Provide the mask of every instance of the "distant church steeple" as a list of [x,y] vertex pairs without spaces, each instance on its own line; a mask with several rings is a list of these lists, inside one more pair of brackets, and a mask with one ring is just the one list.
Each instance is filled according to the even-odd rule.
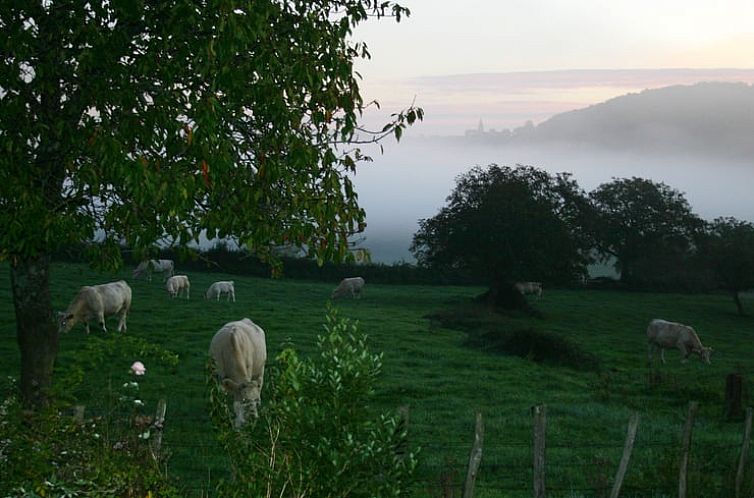
[[478,126],[478,133],[483,134],[484,132],[484,127],[482,119],[480,118]]

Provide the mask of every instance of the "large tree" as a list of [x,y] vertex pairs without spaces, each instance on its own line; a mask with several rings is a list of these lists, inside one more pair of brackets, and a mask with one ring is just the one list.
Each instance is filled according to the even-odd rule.
[[739,314],[743,315],[744,311],[740,296],[740,292],[754,288],[754,224],[729,217],[716,219],[707,225],[704,235],[698,241],[698,255],[703,266],[712,270],[722,287],[731,292]]
[[663,183],[641,178],[634,177],[613,180],[599,186],[590,193],[596,215],[592,225],[594,231],[597,250],[605,256],[614,258],[623,282],[632,282],[638,264],[652,258],[681,258],[688,254],[694,237],[703,226],[703,221],[694,214],[683,194]]
[[543,170],[527,166],[511,167],[491,165],[486,168],[476,167],[457,178],[455,188],[447,199],[447,204],[433,217],[419,221],[419,229],[414,236],[411,248],[420,265],[440,270],[449,269],[468,273],[488,282],[491,287],[485,296],[495,304],[507,307],[515,307],[523,305],[511,287],[517,280],[554,282],[573,280],[584,274],[590,242],[585,234],[583,221],[588,218],[588,202],[575,181],[566,174],[551,175]]
[[96,263],[113,268],[120,264],[120,245],[126,244],[143,257],[161,241],[183,246],[205,233],[209,238],[232,235],[262,258],[274,258],[271,246],[295,243],[321,261],[347,256],[349,235],[363,230],[364,216],[348,174],[364,156],[352,143],[394,133],[398,138],[404,127],[422,116],[419,108],[398,113],[380,134],[364,136],[358,125],[364,106],[353,61],[370,56],[366,46],[351,39],[354,26],[370,18],[401,17],[409,12],[397,4],[372,0],[10,0],[0,3],[0,259],[9,260],[21,364],[21,392],[28,404],[44,403],[58,349],[49,288],[51,253],[63,245],[100,239],[91,252]]

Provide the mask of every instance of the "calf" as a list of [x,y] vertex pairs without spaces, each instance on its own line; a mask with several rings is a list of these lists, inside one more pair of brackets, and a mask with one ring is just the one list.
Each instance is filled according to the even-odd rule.
[[222,294],[227,294],[227,300],[231,300],[231,297],[234,303],[235,301],[234,281],[218,281],[211,284],[207,291],[206,291],[204,295],[205,299],[210,299],[215,298],[218,302]]
[[190,289],[190,283],[188,277],[185,275],[176,275],[169,277],[166,283],[166,289],[171,297],[174,298],[180,296],[181,292],[185,291],[186,299],[189,299]]
[[334,299],[346,296],[357,298],[360,298],[362,290],[365,284],[365,280],[361,277],[351,277],[349,278],[344,278],[337,287],[331,294],[331,299]]

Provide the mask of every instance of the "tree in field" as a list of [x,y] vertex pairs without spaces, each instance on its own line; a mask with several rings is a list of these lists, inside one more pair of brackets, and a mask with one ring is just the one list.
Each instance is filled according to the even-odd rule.
[[699,240],[698,254],[702,264],[713,271],[723,288],[731,292],[739,314],[744,315],[743,306],[739,297],[740,292],[754,288],[754,224],[728,217],[716,219],[707,225],[704,235]]
[[419,221],[419,229],[414,235],[411,250],[420,265],[440,270],[449,269],[465,272],[488,281],[490,288],[485,299],[504,307],[520,307],[526,304],[512,285],[517,281],[567,281],[577,278],[584,273],[590,243],[585,233],[583,221],[588,217],[588,203],[585,195],[568,174],[553,175],[527,165],[514,168],[492,165],[486,168],[476,167],[457,178],[455,188],[447,199],[447,204],[433,217]]
[[647,179],[633,177],[624,179],[617,179],[599,186],[589,194],[595,210],[595,216],[592,226],[597,250],[603,255],[615,258],[616,268],[621,273],[621,281],[630,282],[634,276],[637,264],[650,258],[669,257],[684,257],[690,249],[693,238],[704,224],[692,211],[683,194],[662,183],[656,183]]
[[400,113],[379,134],[365,135],[358,122],[366,105],[361,98],[353,61],[370,56],[365,44],[352,41],[352,28],[369,18],[404,17],[409,11],[396,4],[371,0],[271,0],[251,1],[213,0],[202,2],[167,0],[9,0],[0,5],[0,259],[9,261],[21,362],[21,391],[27,404],[44,403],[58,349],[58,332],[53,320],[49,287],[51,253],[62,246],[101,239],[90,251],[94,262],[107,269],[120,265],[120,245],[128,244],[138,257],[146,257],[160,240],[181,247],[205,233],[209,238],[232,236],[263,259],[275,259],[271,248],[292,243],[306,248],[319,262],[347,257],[349,235],[364,230],[364,214],[348,175],[364,157],[355,143],[378,140],[391,133],[399,138],[404,127],[422,117],[422,110],[412,107]]

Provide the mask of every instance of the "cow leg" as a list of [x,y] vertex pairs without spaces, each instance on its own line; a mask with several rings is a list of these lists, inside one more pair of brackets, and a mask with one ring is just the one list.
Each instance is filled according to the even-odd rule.
[[662,365],[666,363],[664,354],[665,350],[664,348],[660,348],[660,353]]
[[653,356],[653,352],[654,348],[652,343],[648,343],[648,361],[650,365],[652,364]]
[[90,328],[89,323],[87,320],[85,323],[85,329],[88,336],[90,333]]
[[107,331],[104,314],[102,313],[101,312],[98,316],[98,320],[102,328],[103,332],[107,333]]
[[235,304],[236,300],[234,291],[231,291],[230,296],[231,298],[232,296],[232,300]]
[[678,348],[680,351],[682,355],[682,363],[687,363],[688,359],[689,356],[691,351],[686,348],[685,345],[679,345]]
[[126,331],[127,327],[126,322],[127,313],[127,309],[124,309],[121,315],[118,327],[118,331],[122,333]]

